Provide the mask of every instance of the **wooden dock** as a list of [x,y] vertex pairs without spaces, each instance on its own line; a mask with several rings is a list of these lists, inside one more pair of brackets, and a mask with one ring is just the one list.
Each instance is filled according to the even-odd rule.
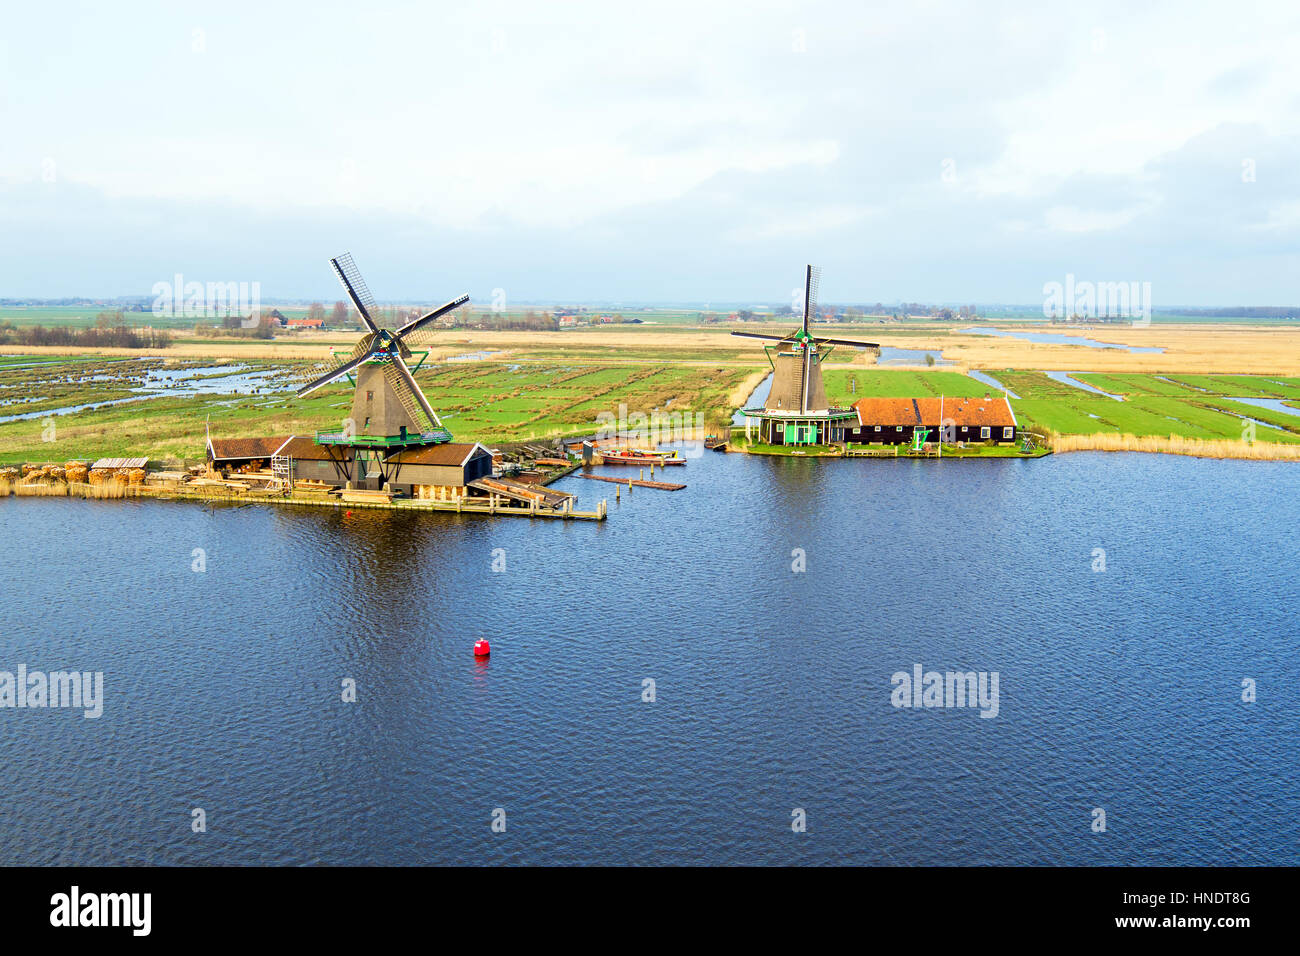
[[527,484],[504,478],[482,478],[469,482],[469,487],[485,492],[491,495],[514,500],[526,505],[536,504],[542,507],[555,509],[568,506],[575,496],[567,493],[554,491],[540,484]]
[[672,491],[686,489],[686,484],[646,480],[587,474],[585,473],[579,476],[585,479],[602,481],[630,487],[641,487]]
[[449,500],[427,499],[406,499],[358,501],[344,501],[335,495],[315,494],[301,494],[247,493],[234,488],[211,486],[190,490],[186,483],[168,486],[152,485],[132,486],[136,496],[172,500],[189,500],[209,503],[260,504],[329,508],[353,511],[366,510],[381,510],[397,512],[444,512],[462,514],[497,515],[564,520],[605,521],[609,509],[602,499],[595,511],[580,511],[573,507],[572,496],[562,507],[547,507],[539,501],[527,504],[511,504],[497,496],[488,498],[470,497]]

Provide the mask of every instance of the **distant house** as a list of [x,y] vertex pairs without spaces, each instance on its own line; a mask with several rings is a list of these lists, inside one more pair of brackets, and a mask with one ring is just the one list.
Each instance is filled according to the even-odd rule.
[[857,427],[845,429],[845,441],[860,443],[904,444],[912,442],[914,431],[927,430],[926,440],[949,442],[1015,442],[1018,424],[1007,398],[992,398],[987,394],[982,398],[863,398],[852,406],[857,415]]
[[324,319],[302,318],[287,319],[287,327],[292,328],[319,329],[324,328]]
[[578,323],[578,318],[574,315],[562,315],[557,320],[558,327],[575,327]]

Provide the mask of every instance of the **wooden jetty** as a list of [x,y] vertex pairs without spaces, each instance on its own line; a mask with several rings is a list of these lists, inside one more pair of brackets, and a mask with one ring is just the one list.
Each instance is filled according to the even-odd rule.
[[483,478],[469,482],[469,487],[494,495],[528,504],[535,504],[549,508],[565,507],[575,496],[562,492],[553,491],[543,485],[523,483],[504,478]]
[[599,502],[595,511],[580,511],[575,508],[573,496],[564,495],[564,502],[558,508],[534,499],[527,503],[511,503],[505,494],[493,494],[488,497],[466,496],[448,500],[430,499],[411,499],[344,501],[338,495],[315,494],[252,494],[229,488],[211,487],[197,494],[186,485],[167,488],[146,485],[137,487],[136,495],[178,500],[189,499],[207,502],[238,503],[253,503],[286,506],[302,506],[354,510],[384,510],[398,512],[446,512],[462,514],[506,515],[567,520],[604,521],[607,516],[607,503],[603,500]]
[[686,484],[647,480],[588,474],[584,473],[580,477],[591,480],[603,481],[631,487],[641,487],[672,491],[686,489]]

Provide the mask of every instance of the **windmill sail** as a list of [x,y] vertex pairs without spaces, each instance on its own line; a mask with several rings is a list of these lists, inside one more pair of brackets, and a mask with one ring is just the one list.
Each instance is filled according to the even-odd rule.
[[820,267],[808,264],[806,274],[803,323],[802,330],[806,337],[809,333],[809,325],[811,321],[815,321],[821,273]]
[[448,302],[398,329],[395,334],[400,339],[404,339],[410,334],[434,321],[444,315],[466,304],[470,300],[467,294]]
[[379,328],[376,321],[380,313],[374,298],[359,271],[350,253],[345,253],[330,260],[333,269],[368,328],[372,332],[378,332]]
[[297,390],[297,397],[303,397],[357,369],[369,359],[369,354],[363,354],[357,357],[350,358],[311,381]]
[[422,432],[426,433],[442,427],[442,423],[417,385],[412,374],[399,355],[394,355],[390,361],[384,363],[383,370],[385,379],[393,390],[406,413],[416,422]]

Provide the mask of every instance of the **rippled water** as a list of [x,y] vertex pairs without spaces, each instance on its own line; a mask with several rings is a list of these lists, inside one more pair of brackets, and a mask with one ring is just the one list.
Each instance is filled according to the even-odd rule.
[[[211,510],[190,503],[0,500],[4,668],[104,670],[105,715],[1,709],[0,863],[455,863],[1300,863],[1296,548],[1300,471],[1296,465],[1133,455],[1075,454],[1013,461],[815,461],[711,454],[680,469],[684,492],[625,491],[605,524],[248,507]],[[891,674],[915,665],[1000,672],[1000,715],[984,720],[971,710],[900,710],[890,706]],[[574,477],[561,483],[589,506],[613,488]],[[475,664],[470,645],[484,634],[494,642],[489,664]],[[191,833],[191,808],[207,811],[208,833]],[[342,679],[356,680],[361,701],[341,703]],[[792,809],[807,810],[808,833],[791,833]],[[1108,833],[1091,833],[1093,807],[1106,809]],[[1258,701],[1240,701],[1242,678],[1258,681]],[[641,702],[643,678],[656,680],[657,702]],[[507,811],[506,833],[489,829],[496,807]],[[790,570],[795,548],[806,551],[806,573]],[[1107,570],[1091,570],[1101,547]]]

